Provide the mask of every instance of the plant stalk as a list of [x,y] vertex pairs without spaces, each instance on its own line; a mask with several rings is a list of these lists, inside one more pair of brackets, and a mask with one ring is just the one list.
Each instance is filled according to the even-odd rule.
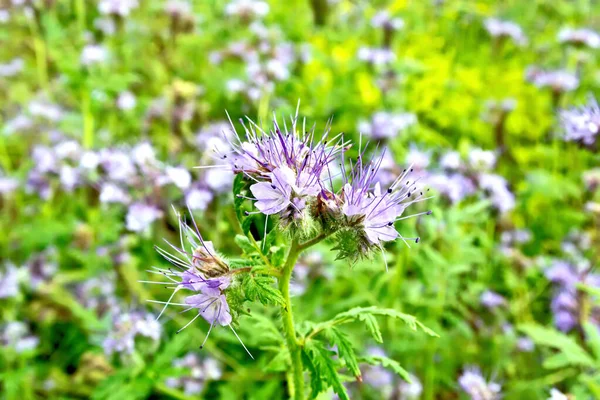
[[292,369],[291,374],[288,374],[288,379],[289,390],[295,400],[304,400],[304,389],[303,366],[301,356],[301,349],[297,339],[293,317],[291,300],[290,295],[290,281],[293,270],[301,250],[298,241],[294,239],[288,253],[287,259],[283,268],[282,275],[279,281],[279,287],[284,299],[284,305],[282,308],[282,319],[284,331],[292,363]]

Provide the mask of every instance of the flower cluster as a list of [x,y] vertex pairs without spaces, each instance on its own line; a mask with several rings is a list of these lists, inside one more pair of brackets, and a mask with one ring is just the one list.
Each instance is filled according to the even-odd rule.
[[576,74],[565,70],[544,70],[534,66],[527,68],[525,76],[526,80],[539,88],[549,88],[555,93],[561,93],[573,91],[578,88],[580,82]]
[[178,377],[171,377],[166,379],[165,384],[169,387],[178,389],[182,389],[185,394],[189,396],[197,395],[201,393],[207,382],[220,379],[222,375],[222,371],[218,361],[212,358],[200,358],[198,354],[194,353],[188,353],[182,358],[173,360],[172,364],[174,368],[186,371],[186,374]]
[[568,27],[560,30],[557,36],[558,41],[561,43],[568,44],[576,46],[584,46],[588,47],[592,49],[596,49],[600,47],[600,35],[596,32],[590,29],[582,28],[577,29]]
[[276,29],[268,28],[258,21],[252,23],[249,27],[249,35],[238,41],[232,42],[223,50],[212,52],[209,57],[212,64],[219,65],[230,60],[241,60],[245,65],[245,78],[227,80],[226,87],[228,92],[234,94],[243,94],[252,101],[256,101],[265,93],[273,93],[276,83],[288,80],[291,75],[291,70],[297,62],[308,59],[307,47],[296,48],[293,43],[282,40],[282,33]]
[[478,368],[467,368],[459,378],[458,382],[462,390],[469,396],[471,400],[497,400],[501,398],[501,385],[495,382],[487,382],[480,372]]
[[[394,227],[395,222],[412,217],[404,215],[405,209],[412,204],[426,200],[418,180],[407,179],[412,169],[406,169],[384,188],[379,180],[379,170],[386,153],[365,159],[366,149],[359,147],[356,163],[350,162],[350,171],[344,166],[343,155],[349,145],[340,134],[331,138],[329,129],[317,140],[314,127],[310,132],[304,129],[305,121],[300,128],[297,116],[292,118],[291,125],[282,127],[274,120],[273,130],[265,131],[253,122],[243,123],[247,141],[243,141],[238,135],[231,143],[232,150],[228,153],[216,153],[225,167],[256,182],[249,187],[253,197],[246,197],[253,201],[259,213],[266,215],[277,215],[283,225],[311,229],[313,220],[320,222],[323,231],[337,234],[339,255],[342,259],[366,254],[374,247],[380,248],[383,242],[392,241],[399,237],[403,240],[418,240],[418,238],[402,238]],[[429,212],[422,212],[414,215],[429,214]]]
[[29,351],[35,349],[39,343],[39,338],[31,334],[28,325],[20,321],[11,321],[0,327],[0,343],[3,348],[12,348],[18,353]]
[[[232,283],[233,274],[226,260],[216,252],[212,242],[203,240],[192,215],[193,229],[178,215],[180,234],[180,247],[168,243],[174,254],[168,252],[157,246],[158,252],[176,268],[174,269],[163,269],[155,267],[147,272],[165,276],[171,282],[166,285],[174,290],[166,302],[161,301],[147,300],[151,302],[165,305],[157,318],[157,321],[169,305],[186,307],[182,312],[194,311],[198,313],[184,326],[178,332],[182,331],[200,317],[204,318],[210,325],[209,330],[201,347],[204,345],[215,325],[228,326],[238,338],[237,334],[232,325],[233,319],[226,295],[226,291]],[[182,290],[187,294],[183,302],[173,302],[175,295]],[[160,281],[145,281],[143,282],[165,284]],[[251,357],[250,353],[240,340],[242,345]]]
[[515,44],[521,46],[527,44],[527,38],[523,32],[522,28],[517,24],[511,21],[507,21],[494,18],[487,18],[484,22],[484,26],[490,35],[495,38],[504,39],[509,38],[513,40]]
[[600,109],[597,102],[594,98],[590,98],[588,104],[579,108],[573,108],[560,111],[560,117],[564,131],[564,139],[568,141],[576,141],[581,142],[586,145],[590,145],[596,142],[596,138],[600,131]]
[[[469,196],[478,192],[491,202],[493,207],[503,214],[513,209],[515,205],[515,196],[509,189],[507,180],[499,175],[492,172],[497,160],[496,152],[475,148],[470,150],[465,160],[458,152],[452,151],[442,154],[439,160],[440,170],[427,173],[422,178],[425,183],[453,203],[457,203]],[[427,157],[421,152],[419,158],[422,165],[429,164]],[[415,154],[408,154],[412,157],[416,157]]]
[[402,113],[394,114],[386,112],[378,112],[373,114],[370,121],[359,121],[358,130],[363,134],[377,140],[393,139],[400,133],[409,127],[417,123],[417,119],[415,115],[411,113]]
[[142,337],[149,338],[156,344],[160,339],[161,331],[161,327],[152,314],[135,311],[118,314],[120,313],[113,314],[113,322],[112,329],[108,334],[103,343],[104,350],[107,355],[111,355],[117,353],[126,355],[134,352],[137,338]]

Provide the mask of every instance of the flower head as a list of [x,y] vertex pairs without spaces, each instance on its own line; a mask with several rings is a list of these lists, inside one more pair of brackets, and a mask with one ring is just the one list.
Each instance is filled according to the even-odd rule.
[[527,38],[524,34],[521,27],[515,23],[511,21],[506,21],[495,18],[489,18],[485,20],[484,25],[486,29],[492,37],[503,38],[510,38],[518,45],[523,45],[527,44]]
[[560,30],[557,37],[559,42],[565,44],[569,44],[577,46],[586,46],[592,49],[600,48],[600,35],[596,32],[590,29],[585,28],[581,28],[577,29],[567,27]]
[[594,98],[590,97],[588,104],[579,108],[573,108],[561,111],[560,116],[562,124],[565,134],[564,139],[568,141],[579,141],[587,145],[592,145],[595,141],[597,136],[600,131],[600,108],[597,102]]
[[[176,254],[169,253],[160,247],[156,247],[157,251],[176,268],[166,270],[155,267],[147,272],[165,276],[170,281],[168,285],[174,291],[166,302],[149,300],[147,301],[165,305],[156,320],[158,320],[169,305],[185,307],[184,312],[196,310],[197,314],[184,326],[178,332],[182,331],[201,316],[211,325],[201,348],[208,338],[214,325],[229,326],[247,352],[252,356],[242,343],[232,325],[232,317],[226,295],[226,289],[230,286],[232,278],[229,265],[216,251],[212,243],[203,239],[192,216],[193,229],[178,215],[180,234],[180,246],[176,246],[168,242],[167,243]],[[174,297],[179,291],[183,291],[187,294],[181,303],[172,301]],[[164,282],[147,281],[147,283],[159,283],[164,284]]]
[[500,384],[493,382],[487,382],[485,378],[482,376],[480,371],[476,368],[470,368],[465,370],[459,378],[458,382],[463,391],[473,400],[496,400],[500,398],[501,388]]

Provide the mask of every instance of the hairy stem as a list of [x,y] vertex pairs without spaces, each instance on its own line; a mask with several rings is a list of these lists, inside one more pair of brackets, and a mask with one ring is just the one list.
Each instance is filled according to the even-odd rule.
[[293,270],[301,250],[298,241],[294,239],[289,251],[286,262],[283,268],[282,275],[279,281],[279,286],[285,302],[282,312],[283,327],[292,363],[292,372],[287,376],[292,378],[288,381],[290,392],[295,400],[304,400],[304,389],[303,366],[301,356],[301,349],[298,342],[295,329],[292,311],[292,306],[290,296],[290,281]]

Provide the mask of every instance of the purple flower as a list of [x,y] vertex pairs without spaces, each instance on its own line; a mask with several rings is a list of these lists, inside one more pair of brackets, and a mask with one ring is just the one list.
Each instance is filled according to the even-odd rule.
[[0,175],[0,195],[7,195],[13,192],[19,185],[19,181],[13,178],[6,177]]
[[4,271],[0,271],[0,299],[4,299],[17,296],[19,293],[19,285],[22,279],[22,274],[13,264],[9,263],[5,265]]
[[205,210],[213,199],[213,195],[211,191],[205,189],[199,188],[193,188],[187,192],[185,197],[185,201],[188,207],[193,210]]
[[508,183],[503,177],[493,174],[484,173],[479,175],[479,185],[487,194],[493,206],[502,214],[506,213],[515,207],[515,198],[508,188]]
[[530,338],[526,337],[520,337],[517,339],[517,343],[516,345],[518,350],[522,352],[531,352],[535,349],[535,345],[533,341]]
[[141,312],[128,312],[114,315],[112,328],[103,343],[104,350],[107,355],[111,355],[115,353],[131,354],[135,349],[135,341],[138,336],[146,337],[152,339],[155,343],[160,339],[161,331],[161,326],[155,319],[153,315]]
[[14,76],[18,74],[23,70],[24,66],[24,62],[22,58],[15,58],[8,62],[9,63],[0,64],[0,77],[9,77]]
[[[206,342],[214,325],[229,326],[247,352],[252,357],[232,326],[232,317],[225,292],[231,283],[230,269],[227,263],[216,251],[211,241],[204,241],[192,216],[193,228],[186,224],[178,214],[180,233],[180,248],[167,242],[176,254],[172,254],[159,247],[155,249],[176,268],[167,270],[154,267],[149,272],[167,277],[171,283],[167,284],[174,290],[167,302],[148,300],[150,302],[165,304],[157,319],[161,316],[169,305],[186,307],[183,312],[197,310],[197,315],[184,326],[178,332],[186,328],[201,316],[211,325],[202,346]],[[172,301],[174,297],[180,291],[193,292],[187,295],[182,303],[176,303]],[[149,283],[164,283],[152,281],[145,281]]]
[[21,353],[35,349],[39,343],[39,338],[35,336],[31,335],[29,327],[25,323],[17,321],[12,321],[3,326],[0,330],[0,342],[3,347],[9,347],[14,349],[17,353]]
[[108,50],[104,47],[100,45],[90,44],[91,45],[86,45],[83,49],[80,57],[80,61],[83,66],[88,67],[99,64],[104,64],[108,59]]
[[173,368],[184,369],[189,370],[188,374],[175,378],[167,378],[166,382],[167,386],[174,388],[182,388],[186,395],[196,395],[201,393],[207,381],[220,379],[222,375],[222,370],[219,362],[212,358],[201,359],[196,353],[189,353],[182,358],[173,360]]
[[128,204],[130,200],[129,196],[122,188],[115,184],[110,182],[102,184],[99,197],[100,202],[105,203],[113,203]]
[[269,10],[269,6],[267,2],[256,0],[232,0],[226,5],[225,9],[225,13],[230,16],[236,16],[246,20],[256,18],[261,18],[268,14]]
[[399,237],[408,245],[408,239],[418,243],[419,238],[405,238],[396,231],[394,224],[398,221],[425,214],[429,215],[432,211],[426,211],[411,215],[403,216],[404,210],[412,204],[423,201],[428,199],[419,188],[416,181],[405,180],[413,169],[405,170],[386,190],[382,190],[379,182],[374,182],[383,156],[373,159],[366,163],[357,162],[349,174],[343,174],[346,182],[336,200],[339,204],[342,218],[341,227],[336,240],[340,244],[335,248],[339,250],[338,258],[348,258],[355,259],[360,256],[367,254],[372,248],[376,247],[383,251],[382,242],[392,241]]
[[159,218],[162,217],[162,211],[155,206],[149,204],[137,202],[131,205],[129,208],[126,218],[126,225],[128,230],[138,232],[146,231],[152,223]]
[[596,32],[590,29],[584,28],[576,29],[567,27],[560,30],[557,37],[560,43],[576,45],[581,46],[586,46],[590,48],[595,49],[600,48],[600,35]]
[[539,88],[549,88],[558,93],[566,92],[575,90],[579,85],[579,78],[574,74],[568,71],[564,70],[545,71],[536,67],[530,67],[526,72],[526,79]]
[[392,63],[396,60],[396,55],[388,48],[377,48],[361,47],[358,52],[357,56],[360,61],[364,61],[369,63],[377,67],[382,67],[388,65]]
[[487,382],[485,378],[484,379],[478,368],[469,368],[464,370],[463,374],[459,377],[458,382],[462,390],[473,400],[496,400],[501,398],[501,385],[494,382]]
[[136,99],[135,95],[129,91],[125,91],[120,93],[117,99],[117,103],[116,103],[118,108],[123,111],[127,111],[131,110],[135,107],[137,102]]
[[400,18],[392,18],[388,11],[382,10],[375,14],[371,20],[371,25],[375,28],[381,28],[393,30],[398,30],[404,28],[404,21]]
[[481,304],[485,307],[489,309],[497,308],[506,304],[506,299],[502,296],[497,293],[490,290],[486,290],[481,294],[480,299]]
[[421,382],[418,377],[413,374],[409,374],[410,380],[410,384],[409,382],[401,381],[398,387],[400,394],[399,400],[418,400],[421,396],[423,390],[423,386]]
[[117,16],[122,17],[126,17],[130,15],[131,11],[139,6],[138,0],[100,0],[98,5],[98,9],[101,14],[108,14]]
[[565,134],[564,139],[568,141],[580,141],[587,145],[592,145],[595,141],[597,136],[600,131],[600,108],[596,100],[592,97],[590,97],[588,104],[580,108],[572,108],[568,110],[561,110],[560,117]]
[[505,21],[495,18],[489,18],[484,21],[484,24],[486,29],[492,37],[503,38],[510,38],[518,45],[523,45],[527,44],[527,39],[522,30],[520,26],[513,22],[509,21]]

